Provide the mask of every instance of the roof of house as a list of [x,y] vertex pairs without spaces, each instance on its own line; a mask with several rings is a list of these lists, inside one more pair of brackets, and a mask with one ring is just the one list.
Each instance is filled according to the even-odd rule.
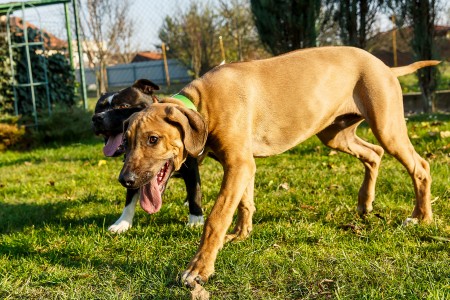
[[161,60],[162,58],[162,53],[157,52],[145,51],[143,52],[138,52],[133,59],[132,62],[139,62],[155,60]]
[[[67,41],[62,40],[58,38],[54,35],[43,29],[38,28],[37,26],[29,22],[26,22],[26,27],[31,28],[36,30],[40,30],[43,34],[44,47],[47,49],[58,49],[67,48]],[[21,17],[12,16],[10,19],[10,27],[13,32],[18,36],[22,36],[23,34],[24,25]],[[36,36],[33,41],[40,41],[40,36]],[[6,24],[6,17],[4,20],[2,17],[1,22]]]

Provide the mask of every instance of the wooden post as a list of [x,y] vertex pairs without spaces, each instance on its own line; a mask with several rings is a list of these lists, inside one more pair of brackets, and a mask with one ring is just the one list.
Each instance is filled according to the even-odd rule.
[[162,44],[162,52],[163,56],[164,66],[165,73],[167,86],[170,87],[170,79],[168,67],[166,52],[166,46],[164,42]]
[[392,14],[391,19],[394,25],[394,27],[392,31],[393,56],[394,63],[394,67],[397,67],[398,63],[397,58],[397,49],[396,34],[396,30],[395,15],[393,15]]
[[225,57],[225,53],[224,49],[222,36],[219,36],[219,41],[221,52],[222,59],[222,63],[225,63],[226,58]]

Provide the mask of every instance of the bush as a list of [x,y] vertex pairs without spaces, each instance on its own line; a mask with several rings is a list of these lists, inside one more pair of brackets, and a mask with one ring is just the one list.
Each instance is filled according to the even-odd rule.
[[[63,104],[68,106],[72,106],[76,103],[75,88],[76,84],[74,75],[71,69],[68,59],[63,55],[59,53],[51,54],[47,51],[42,52],[41,46],[29,45],[29,52],[32,67],[31,71],[35,82],[44,82],[47,78],[48,84],[49,99],[47,100],[47,94],[45,85],[36,86],[35,91],[35,102],[38,113],[43,112],[48,110],[48,101],[49,100],[52,107],[57,104]],[[0,113],[14,113],[14,98],[13,89],[11,85],[11,67],[7,44],[5,38],[0,38]],[[14,83],[19,84],[28,83],[28,74],[25,48],[24,47],[14,48],[13,55],[15,74]],[[32,116],[33,112],[33,107],[31,99],[31,89],[28,87],[17,87],[15,91],[18,100],[17,105],[19,114],[26,116]],[[28,27],[28,36],[30,41],[38,41],[41,33],[38,29]],[[23,43],[23,33],[22,29],[18,28],[16,34],[12,34],[12,43]],[[47,72],[45,72],[45,66],[47,66]]]
[[19,147],[24,141],[25,133],[25,126],[20,126],[16,123],[0,123],[0,151],[3,151],[7,149]]
[[39,118],[39,127],[31,130],[31,135],[33,143],[33,146],[45,145],[49,143],[64,144],[74,142],[81,142],[90,139],[94,136],[91,126],[91,113],[81,108],[75,106],[71,107],[66,107],[56,106],[51,115],[52,116],[44,116]]

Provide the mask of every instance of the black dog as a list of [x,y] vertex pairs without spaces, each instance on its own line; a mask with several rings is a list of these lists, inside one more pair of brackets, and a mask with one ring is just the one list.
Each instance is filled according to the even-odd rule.
[[[148,80],[144,79],[139,79],[132,86],[124,89],[116,93],[107,93],[102,95],[98,101],[95,108],[95,113],[92,119],[93,130],[96,135],[101,135],[105,137],[105,144],[103,151],[105,156],[114,157],[118,156],[124,153],[123,138],[122,136],[124,131],[123,124],[133,113],[138,112],[158,101],[157,97],[153,94],[153,90],[159,90],[159,86]],[[185,182],[187,194],[187,200],[189,207],[189,221],[188,225],[199,225],[203,224],[203,215],[201,205],[201,198],[200,179],[197,160],[189,156],[177,173]],[[108,230],[115,233],[120,233],[126,231],[132,226],[132,222],[135,211],[135,207],[140,194],[138,189],[127,189],[125,207],[121,216]],[[160,209],[158,208],[152,213]]]

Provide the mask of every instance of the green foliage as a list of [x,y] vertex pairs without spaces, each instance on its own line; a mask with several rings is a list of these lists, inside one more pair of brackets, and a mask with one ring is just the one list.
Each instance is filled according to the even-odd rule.
[[[38,45],[29,45],[29,51],[31,66],[31,71],[34,83],[48,81],[48,88],[50,105],[60,104],[70,106],[75,105],[75,79],[67,59],[60,53],[49,55]],[[14,111],[14,99],[13,90],[11,86],[11,75],[7,41],[2,40],[0,54],[0,73],[1,77],[0,82],[0,112],[12,114]],[[19,47],[14,49],[13,55],[14,65],[16,76],[14,79],[16,84],[20,84],[29,83],[28,72],[25,47]],[[31,92],[30,87],[18,87],[16,90],[17,94],[19,115],[30,116],[33,111]],[[48,109],[47,92],[44,84],[35,88],[36,106],[38,112],[47,111]],[[33,28],[28,28],[27,33],[30,42],[40,41],[41,32]],[[12,43],[24,43],[23,30],[17,29],[17,33],[12,35]],[[47,67],[47,74],[44,72]]]
[[353,46],[365,49],[367,40],[375,34],[374,24],[379,12],[384,9],[384,0],[325,0],[326,6],[324,11],[327,18],[326,22],[336,22],[339,26],[339,33],[343,44],[346,45]]
[[[410,178],[402,165],[385,153],[378,181],[373,213],[362,219],[356,215],[357,194],[364,175],[364,167],[358,160],[343,153],[333,154],[314,137],[282,155],[258,160],[255,181],[255,212],[253,231],[249,238],[241,242],[226,244],[218,254],[214,276],[204,286],[215,299],[450,299],[450,230],[449,139],[434,133],[450,131],[450,115],[425,115],[407,121],[409,132],[416,150],[429,161],[433,179],[432,190],[434,221],[432,225],[402,226],[402,221],[413,211],[414,191]],[[180,284],[180,276],[197,249],[202,229],[186,227],[188,212],[183,203],[186,195],[182,180],[172,178],[164,196],[161,211],[150,216],[137,207],[133,228],[121,235],[110,234],[107,229],[120,215],[123,208],[125,190],[116,180],[123,162],[121,158],[111,159],[103,158],[101,141],[89,144],[76,144],[55,148],[42,148],[26,152],[8,151],[0,155],[0,299],[189,299],[190,291]],[[208,157],[200,168],[206,216],[210,212],[219,191],[223,172],[219,164]],[[375,139],[366,126],[361,126],[357,133],[367,141]]]
[[316,39],[317,35],[316,28],[316,21],[320,12],[321,4],[321,0],[251,0],[251,7],[255,22],[261,41],[268,51],[275,55],[284,53],[298,49],[316,46]]
[[0,114],[4,114],[8,113],[10,114],[14,113],[13,94],[11,83],[10,61],[9,57],[7,44],[4,38],[0,38]]
[[[408,24],[412,27],[413,35],[412,34],[411,45],[416,60],[429,60],[436,59],[436,53],[434,35],[435,37],[435,23],[437,14],[439,1],[431,0],[416,0],[412,1],[400,0],[394,0],[390,2],[392,7],[396,12],[398,25]],[[439,73],[437,68],[423,68],[418,71],[418,80],[420,88],[424,95],[423,112],[435,112],[435,92],[439,79]]]
[[56,53],[47,57],[48,63],[48,80],[49,84],[50,100],[53,105],[57,105],[71,107],[76,104],[75,85],[76,85],[74,73],[71,71],[70,64],[65,56],[60,53]]
[[80,142],[92,138],[93,134],[91,126],[91,121],[92,113],[76,106],[69,107],[58,105],[53,109],[51,116],[44,114],[40,118],[39,124],[38,128],[31,128],[31,138],[33,146],[41,146],[49,144],[47,143],[60,144],[66,144],[74,142]]

